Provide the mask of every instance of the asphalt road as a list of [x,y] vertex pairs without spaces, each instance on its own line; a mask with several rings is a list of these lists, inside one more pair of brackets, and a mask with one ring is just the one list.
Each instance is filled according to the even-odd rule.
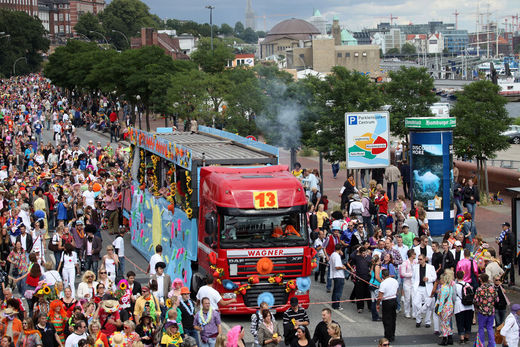
[[[343,335],[347,346],[377,346],[377,342],[383,335],[383,326],[381,322],[373,322],[369,311],[365,308],[363,313],[358,314],[354,304],[346,302],[342,304],[344,311],[333,310],[333,319],[341,325]],[[405,318],[403,313],[398,313],[397,318],[396,341],[391,345],[396,346],[418,345],[427,346],[437,346],[438,339],[433,333],[433,328],[416,328],[414,320]],[[331,294],[326,292],[324,285],[313,281],[311,291],[311,302],[321,303],[309,305],[308,314],[311,321],[310,330],[312,335],[315,327],[321,319],[321,310],[325,307],[331,307],[327,304],[320,304],[331,300]],[[130,244],[130,238],[125,238],[126,271],[133,270],[137,275],[137,280],[144,284],[148,279],[144,272],[147,266],[147,260],[136,251]],[[226,330],[236,325],[243,325],[246,330],[245,341],[252,344],[253,339],[250,333],[250,315],[223,316],[223,326]],[[109,141],[109,137],[104,134],[78,129],[78,134],[81,139],[81,145],[85,145],[90,140],[96,142],[100,141],[103,146]],[[353,288],[353,282],[347,281],[344,288],[342,299],[348,299]],[[508,294],[511,303],[520,303],[520,294],[511,290]],[[103,238],[104,247],[111,243],[114,237],[104,233]],[[42,138],[46,142],[52,139],[52,133],[45,131]],[[277,315],[276,319],[281,328],[281,315]],[[458,338],[456,334],[454,338],[456,342]],[[455,329],[455,322],[453,318],[453,325]],[[475,325],[473,331],[477,330]]]

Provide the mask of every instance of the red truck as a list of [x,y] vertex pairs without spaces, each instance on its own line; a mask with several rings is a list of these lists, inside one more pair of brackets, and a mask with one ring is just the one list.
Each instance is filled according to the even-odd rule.
[[[178,207],[179,200],[175,204],[172,225],[177,217],[180,224],[189,226],[192,240],[172,227],[170,235],[169,223],[164,223],[161,237],[154,237],[165,247],[172,247],[163,251],[169,259],[170,251],[174,253],[166,272],[175,278],[184,276],[185,283],[196,293],[208,275],[214,277],[216,290],[226,299],[236,298],[236,302],[220,308],[223,314],[243,314],[255,312],[261,299],[266,297],[277,311],[285,311],[289,306],[290,297],[296,296],[304,307],[308,307],[311,269],[314,251],[309,245],[309,234],[306,217],[307,205],[305,193],[301,183],[289,172],[287,167],[278,165],[278,149],[270,146],[213,128],[199,127],[199,132],[189,136],[185,133],[151,134],[133,130],[132,137],[139,151],[148,150],[166,162],[162,164],[155,159],[154,167],[173,167],[169,171],[179,182],[183,176],[190,177],[188,189],[192,194],[188,197],[189,211]],[[195,245],[195,232],[197,245],[196,254],[191,255],[191,271],[184,271],[186,266],[176,260],[180,247],[175,245],[184,242],[183,250]],[[137,237],[131,243],[147,257],[152,256],[154,244],[144,243]],[[168,181],[173,188],[186,183],[174,182],[167,174],[152,182]],[[176,159],[165,148],[181,148],[182,156]],[[145,202],[152,187],[141,185]],[[146,228],[146,214],[135,229]],[[134,201],[144,200],[135,193]],[[141,238],[146,237],[146,232],[141,231]],[[145,159],[146,153],[141,153],[141,157]]]

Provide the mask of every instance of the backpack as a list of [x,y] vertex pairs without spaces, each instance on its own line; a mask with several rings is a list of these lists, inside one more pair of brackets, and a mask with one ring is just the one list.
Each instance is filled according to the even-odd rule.
[[374,216],[378,214],[378,207],[372,200],[367,198],[368,200],[368,205],[369,203],[368,209],[368,213],[369,211],[370,215]]
[[309,225],[311,230],[314,231],[318,228],[318,224],[317,215],[314,213],[309,216]]
[[468,306],[473,305],[474,296],[475,294],[472,286],[466,283],[465,284],[461,284],[462,288],[461,293],[462,294],[461,301],[464,306]]

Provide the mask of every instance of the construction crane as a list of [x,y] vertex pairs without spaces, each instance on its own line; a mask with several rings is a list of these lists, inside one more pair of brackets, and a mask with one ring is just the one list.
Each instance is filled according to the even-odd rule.
[[393,20],[396,19],[396,20],[400,17],[395,16],[395,18],[391,13],[390,15],[390,25],[393,26]]
[[457,8],[453,14],[455,17],[455,30],[459,29],[458,28],[458,17],[460,13],[457,10]]
[[286,17],[295,16],[297,15],[293,13],[291,14],[277,14],[269,15],[255,16],[255,18],[263,18],[264,26],[264,32],[267,32],[266,20],[267,18],[282,17]]

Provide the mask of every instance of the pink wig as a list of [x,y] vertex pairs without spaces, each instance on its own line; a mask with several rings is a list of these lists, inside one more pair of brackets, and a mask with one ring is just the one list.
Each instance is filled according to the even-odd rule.
[[227,340],[226,347],[237,347],[239,338],[239,336],[243,328],[241,325],[236,325],[238,326],[234,326],[231,330],[230,329],[227,335]]

